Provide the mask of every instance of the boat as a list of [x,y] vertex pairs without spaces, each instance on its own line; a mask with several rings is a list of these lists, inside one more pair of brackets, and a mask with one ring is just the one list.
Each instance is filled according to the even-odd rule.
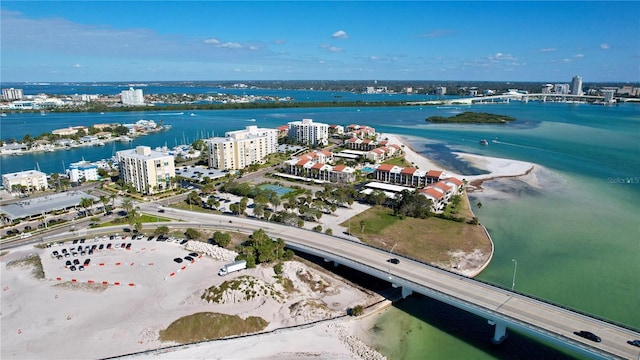
[[5,113],[0,113],[1,118],[2,117],[6,117],[8,115]]
[[480,139],[480,144],[483,145],[488,145],[488,141],[486,139],[482,139],[481,141]]
[[121,136],[119,139],[120,142],[129,142],[133,141],[133,139],[127,136]]

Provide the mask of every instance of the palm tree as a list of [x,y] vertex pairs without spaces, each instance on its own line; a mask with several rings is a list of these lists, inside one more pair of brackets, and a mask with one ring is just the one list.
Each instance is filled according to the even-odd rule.
[[127,212],[127,214],[133,210],[134,209],[134,205],[132,200],[130,198],[126,198],[122,201],[121,205],[123,209]]
[[93,215],[92,212],[90,208],[91,208],[93,204],[93,200],[92,199],[83,197],[84,198],[81,198],[79,205],[92,214],[90,215]]
[[106,209],[108,202],[109,204],[109,199],[105,196],[104,195],[100,195],[99,200],[99,202],[103,204],[104,211],[106,214],[107,207]]

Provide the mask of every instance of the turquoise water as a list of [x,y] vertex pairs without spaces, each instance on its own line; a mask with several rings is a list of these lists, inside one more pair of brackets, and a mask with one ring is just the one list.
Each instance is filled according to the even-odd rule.
[[258,187],[263,190],[266,189],[271,190],[275,192],[281,197],[285,195],[290,192],[294,191],[294,189],[286,187],[274,185],[272,184],[265,184]]
[[[145,119],[163,120],[174,127],[171,131],[136,139],[133,145],[171,146],[184,140],[254,125],[272,127],[303,118],[311,118],[318,122],[345,124],[358,123],[373,126],[379,131],[410,136],[414,147],[448,167],[471,174],[478,171],[457,161],[450,151],[461,151],[533,162],[545,168],[539,172],[538,186],[531,186],[517,179],[485,182],[486,192],[472,194],[472,204],[483,203],[482,209],[474,209],[481,222],[487,226],[495,243],[496,251],[492,263],[478,278],[510,288],[513,274],[513,259],[517,260],[516,290],[635,327],[640,327],[640,221],[640,106],[631,104],[609,107],[566,104],[512,103],[471,106],[470,110],[515,116],[517,122],[504,126],[495,125],[427,124],[425,118],[432,115],[448,115],[452,110],[411,107],[391,108],[277,109],[197,112],[195,117],[153,113],[14,115],[2,118],[2,138],[23,136],[26,131],[38,133],[65,126],[112,121],[124,122]],[[381,318],[375,338],[382,352],[394,359],[437,358],[554,358],[560,355],[523,337],[511,336],[502,347],[493,348],[488,345],[492,333],[485,321],[457,311],[445,311],[427,299],[412,297],[409,301],[391,309]],[[113,151],[108,144],[103,148],[89,148],[0,159],[3,172],[34,168],[37,164],[46,172],[61,171],[61,163],[110,157]],[[478,143],[479,139],[498,139],[485,147]],[[437,309],[436,314],[422,314],[425,309]],[[115,144],[127,148],[132,145]]]

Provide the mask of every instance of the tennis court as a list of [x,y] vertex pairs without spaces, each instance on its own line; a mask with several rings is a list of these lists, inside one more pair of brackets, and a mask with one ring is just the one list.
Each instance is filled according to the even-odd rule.
[[277,185],[269,184],[264,184],[259,186],[260,189],[264,190],[266,189],[274,191],[281,197],[286,194],[290,192],[294,191],[294,189]]

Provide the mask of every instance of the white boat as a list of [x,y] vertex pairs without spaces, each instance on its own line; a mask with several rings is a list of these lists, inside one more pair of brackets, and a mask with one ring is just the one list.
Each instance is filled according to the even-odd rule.
[[119,141],[122,142],[129,142],[133,141],[133,139],[127,136],[121,136],[120,138],[119,136]]
[[0,113],[1,118],[2,117],[6,117],[8,115],[5,113]]
[[488,145],[488,141],[486,139],[482,139],[481,141],[480,139],[480,144],[483,145]]

